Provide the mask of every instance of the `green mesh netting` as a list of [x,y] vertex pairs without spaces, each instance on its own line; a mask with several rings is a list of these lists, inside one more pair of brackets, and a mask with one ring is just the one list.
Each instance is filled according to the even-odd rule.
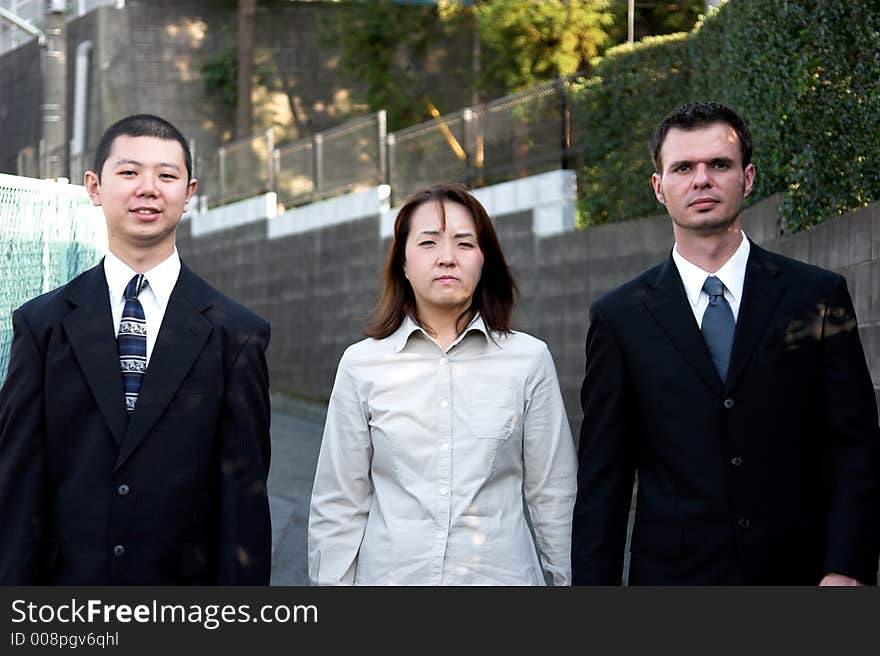
[[11,315],[13,310],[29,299],[65,283],[97,262],[106,250],[106,228],[100,209],[92,205],[83,187],[73,185],[0,174],[0,385],[4,381],[7,371],[12,334]]

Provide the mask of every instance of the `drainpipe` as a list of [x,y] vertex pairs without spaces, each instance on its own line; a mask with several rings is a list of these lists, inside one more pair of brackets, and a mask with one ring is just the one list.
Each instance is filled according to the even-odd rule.
[[75,68],[73,122],[73,132],[70,144],[70,159],[69,166],[70,176],[73,182],[77,183],[89,165],[84,160],[84,154],[86,137],[87,105],[88,98],[90,57],[93,46],[93,41],[83,41],[77,46]]

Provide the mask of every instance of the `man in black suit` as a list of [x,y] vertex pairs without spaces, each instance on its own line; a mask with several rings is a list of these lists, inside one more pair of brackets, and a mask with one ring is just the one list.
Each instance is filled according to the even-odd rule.
[[176,128],[158,116],[138,115],[123,119],[107,130],[98,147],[94,170],[85,174],[85,184],[94,204],[102,207],[108,228],[109,252],[102,262],[64,286],[31,300],[13,313],[14,336],[9,367],[0,402],[0,584],[109,585],[268,585],[270,569],[271,535],[266,483],[270,457],[268,379],[265,351],[269,340],[269,324],[220,293],[180,263],[175,244],[175,230],[196,187],[188,144]]
[[697,585],[803,584],[848,585],[876,582],[878,557],[878,428],[875,398],[845,280],[840,275],[763,250],[745,238],[740,225],[741,206],[755,179],[750,131],[742,117],[717,103],[692,103],[677,108],[660,122],[652,143],[654,192],[672,219],[675,244],[669,259],[593,303],[586,347],[587,361],[582,393],[584,419],[580,435],[578,491],[573,526],[573,582],[581,585],[620,584],[634,473],[639,475],[629,574],[630,584]]

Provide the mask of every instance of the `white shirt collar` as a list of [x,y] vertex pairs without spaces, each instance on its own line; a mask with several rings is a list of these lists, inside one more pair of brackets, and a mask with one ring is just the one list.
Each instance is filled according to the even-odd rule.
[[[394,341],[394,345],[395,351],[400,352],[406,345],[414,332],[420,332],[426,337],[434,341],[432,337],[408,315],[407,315],[399,327],[391,337]],[[478,312],[465,329],[449,347],[451,348],[461,341],[469,332],[474,331],[482,332],[489,339],[489,332],[479,313]]]
[[[166,307],[172,291],[179,275],[181,264],[176,247],[168,258],[145,273],[149,288],[153,293],[162,308]],[[110,293],[114,302],[121,302],[125,288],[131,280],[137,273],[124,262],[112,253],[108,251],[104,259],[104,269]]]
[[707,277],[711,275],[718,277],[738,304],[742,297],[746,267],[750,250],[750,243],[744,232],[740,231],[743,237],[741,243],[736,251],[720,269],[713,274],[704,270],[683,257],[678,251],[676,242],[672,252],[672,256],[681,277],[686,294],[691,305],[696,306],[699,300],[703,285]]

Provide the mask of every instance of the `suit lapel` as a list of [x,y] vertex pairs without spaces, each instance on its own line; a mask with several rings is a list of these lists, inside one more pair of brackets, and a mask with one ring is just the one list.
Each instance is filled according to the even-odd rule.
[[213,324],[203,315],[203,311],[210,306],[210,302],[198,278],[182,265],[177,283],[172,292],[142,385],[135,411],[132,415],[116,465],[117,470],[140,444],[158,420],[176,393],[186,375],[196,360],[213,328]]
[[683,358],[707,386],[720,397],[723,391],[721,381],[712,363],[710,355],[700,332],[689,303],[678,271],[671,256],[659,269],[657,276],[647,284],[653,288],[644,301],[646,307]]
[[742,299],[738,315],[729,371],[725,389],[731,389],[742,372],[759,341],[770,325],[772,315],[777,305],[783,289],[780,270],[768,252],[750,242],[750,252],[747,264]]
[[76,307],[62,320],[62,325],[91,391],[117,445],[122,445],[127,423],[123,397],[123,387],[106,279],[102,262],[83,275],[78,284],[70,288],[67,294],[68,302]]

